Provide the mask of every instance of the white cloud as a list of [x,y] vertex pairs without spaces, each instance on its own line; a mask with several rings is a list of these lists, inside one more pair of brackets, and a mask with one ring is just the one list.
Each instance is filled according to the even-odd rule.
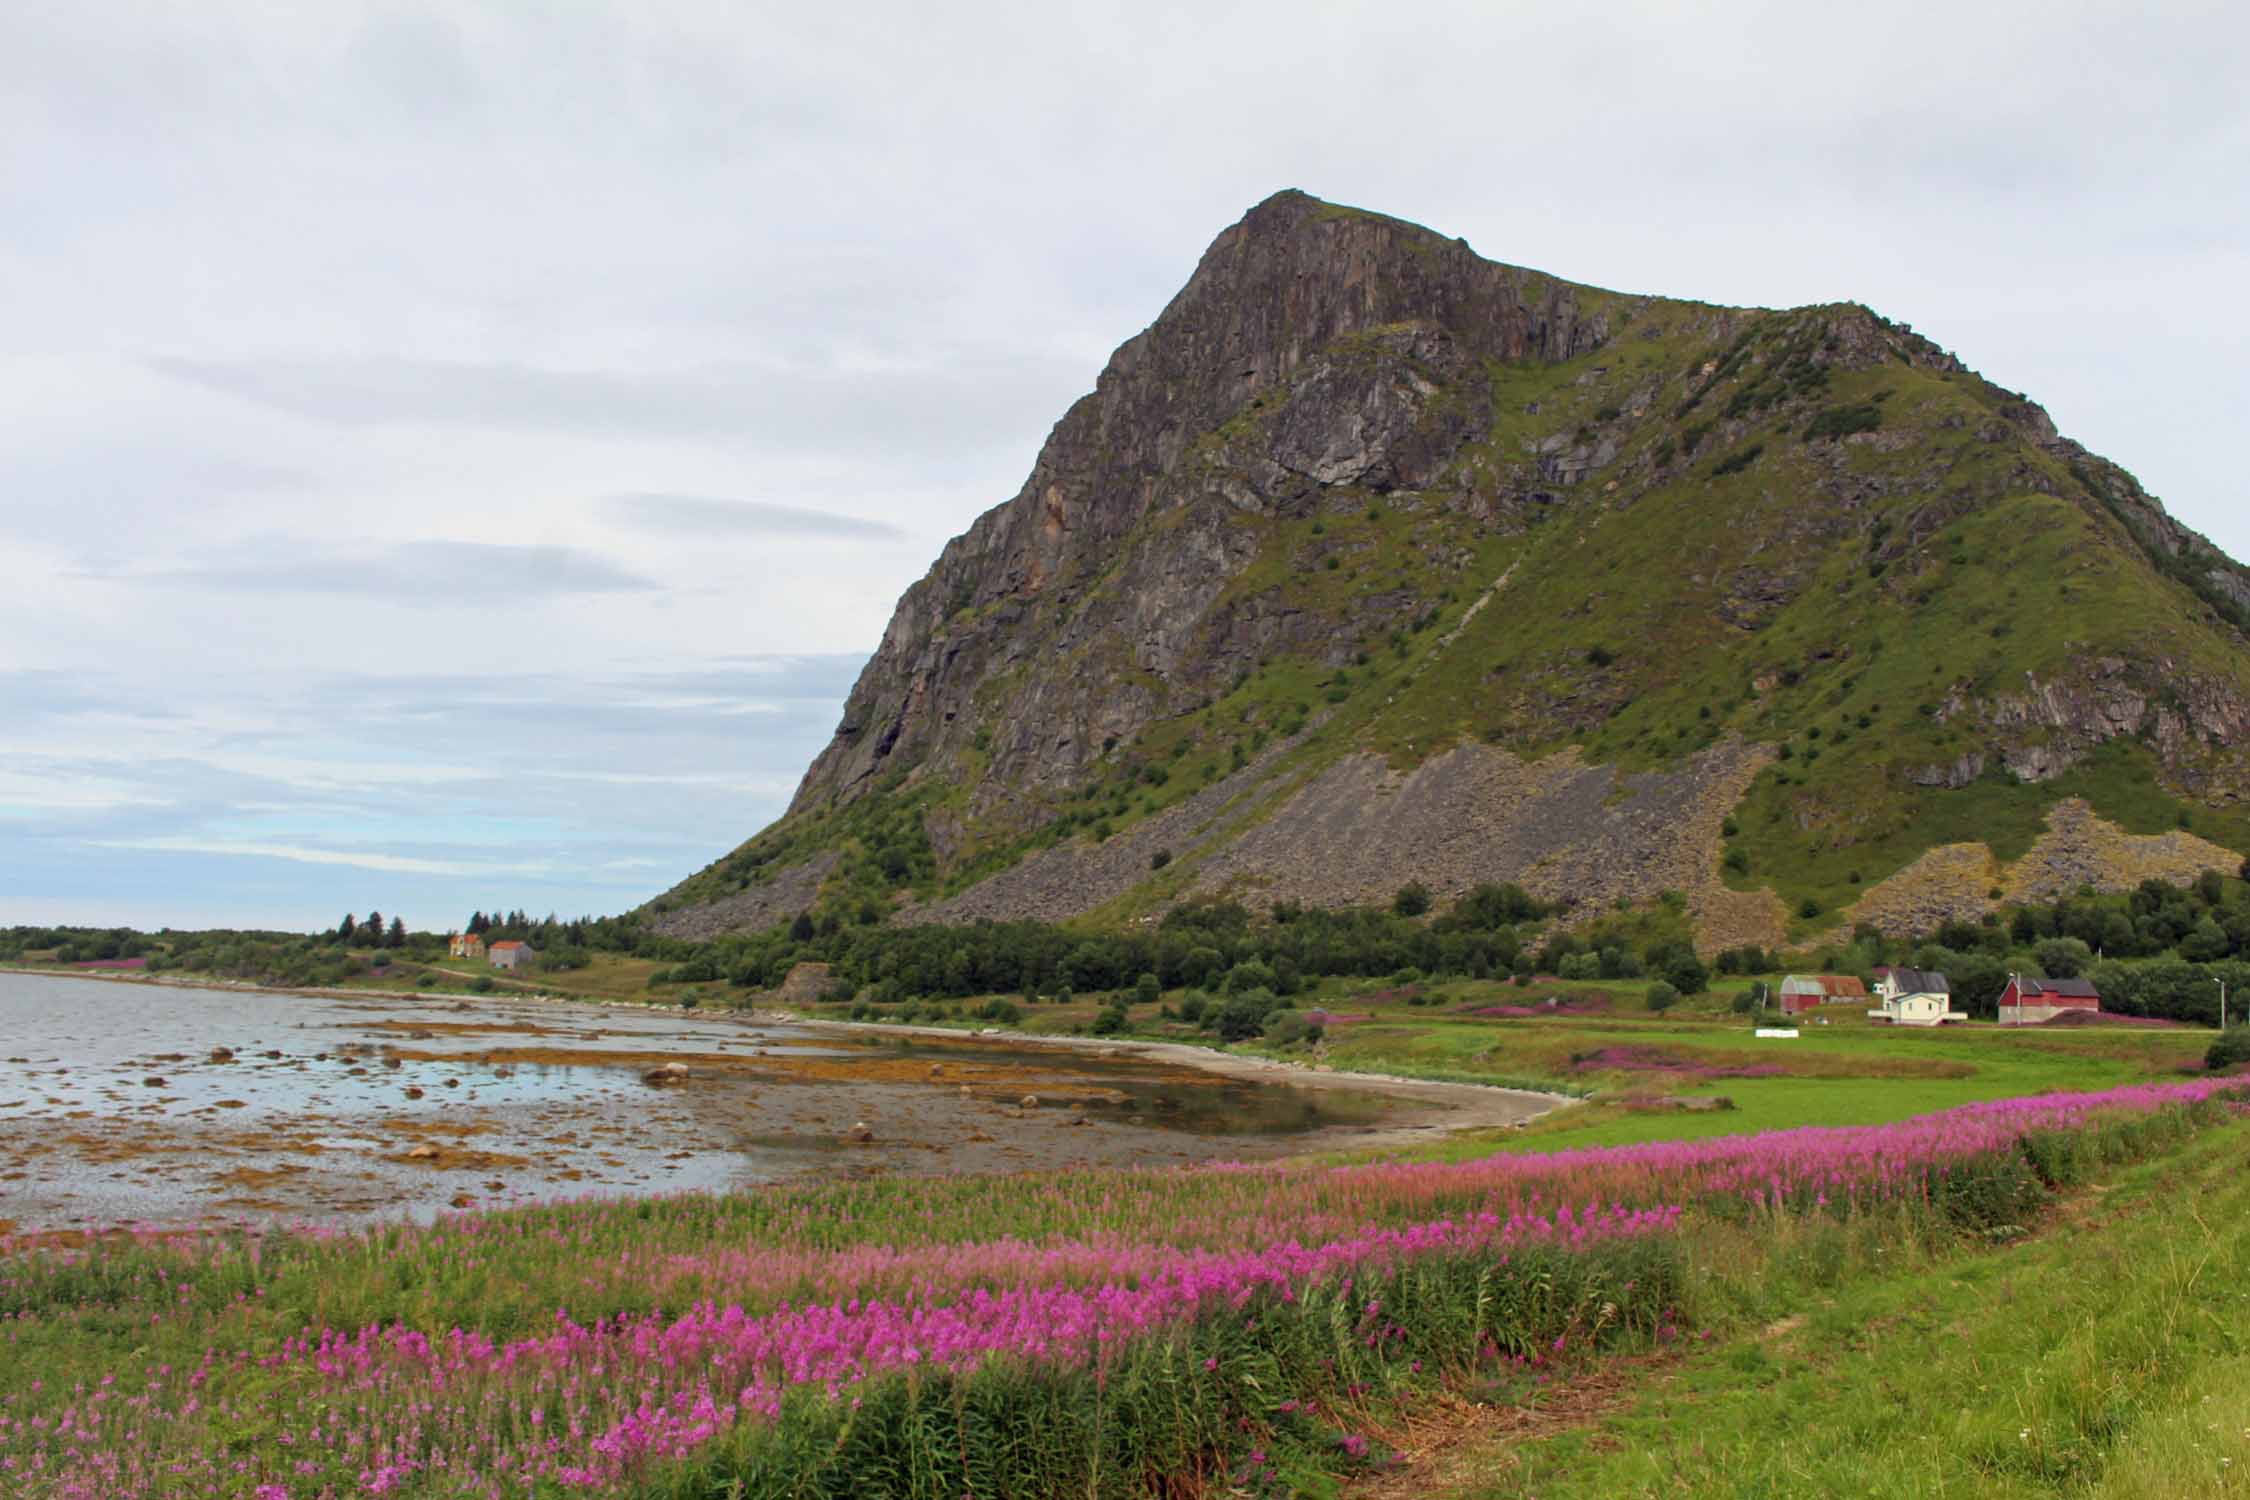
[[538,878],[552,873],[547,866],[527,864],[479,863],[419,858],[364,850],[319,848],[181,837],[134,840],[90,840],[93,847],[119,850],[272,859],[315,865],[344,866],[391,874],[512,878]]
[[233,594],[341,594],[396,601],[427,609],[490,608],[495,598],[521,600],[554,596],[655,591],[660,585],[580,549],[551,545],[509,545],[430,538],[408,545],[394,545],[351,551],[278,539],[220,554],[122,572],[85,570],[81,577],[140,589],[174,587],[226,590]]
[[134,785],[98,775],[87,775],[69,771],[45,774],[0,766],[0,818],[51,817],[55,815],[165,806],[168,800]]
[[707,539],[738,535],[815,538],[898,540],[907,535],[898,525],[809,508],[768,502],[676,495],[640,494],[607,497],[600,509],[625,525]]

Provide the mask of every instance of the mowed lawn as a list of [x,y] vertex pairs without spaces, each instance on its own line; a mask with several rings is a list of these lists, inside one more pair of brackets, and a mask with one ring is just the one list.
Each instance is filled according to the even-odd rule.
[[1954,1497],[1989,1500],[2065,1495],[2127,1500],[2250,1495],[2250,1124],[2234,1123],[2075,1195],[2033,1239],[1941,1257],[1895,1274],[1874,1266],[1844,1266],[1822,1291],[1806,1292],[1785,1275],[1762,1287],[1735,1287],[1741,1335],[1650,1371],[1606,1416],[1525,1442],[1470,1443],[1422,1471],[1427,1486],[1413,1492],[1451,1500],[1591,1500],[1595,1497]]
[[[1803,1027],[1795,1039],[1762,1039],[1742,1020],[1643,1018],[1464,1019],[1393,1010],[1330,1029],[1325,1059],[1333,1068],[1537,1085],[1546,1079],[1591,1092],[1591,1099],[1498,1140],[1509,1149],[1552,1149],[1728,1135],[1807,1125],[1858,1125],[1883,1123],[1972,1101],[2178,1078],[2198,1066],[2213,1033],[2188,1029],[2096,1028],[2028,1031],[1977,1024],[1926,1030],[1886,1027],[1855,1019]],[[1666,1106],[1665,1099],[1722,1096],[1733,1107],[1696,1112]],[[1453,1157],[1492,1149],[1494,1137],[1458,1139],[1438,1151]]]

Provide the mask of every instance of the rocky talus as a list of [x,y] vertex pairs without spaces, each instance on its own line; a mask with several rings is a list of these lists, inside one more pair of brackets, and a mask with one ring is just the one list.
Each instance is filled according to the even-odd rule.
[[2101,890],[2129,889],[2150,878],[2184,886],[2208,869],[2232,874],[2242,862],[2239,854],[2185,830],[2137,836],[2098,816],[2083,799],[2068,798],[2049,812],[2046,829],[2021,859],[2005,864],[1983,843],[1956,843],[1932,849],[1903,870],[1872,887],[1845,915],[1850,923],[1868,922],[1893,932],[1926,932],[1947,919],[1975,920],[2010,903],[2051,902],[2089,885]]

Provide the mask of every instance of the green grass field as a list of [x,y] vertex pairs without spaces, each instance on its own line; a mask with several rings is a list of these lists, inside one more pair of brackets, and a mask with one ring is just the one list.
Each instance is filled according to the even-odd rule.
[[1740,1332],[1689,1358],[1655,1368],[1604,1416],[1522,1444],[1492,1443],[1447,1456],[1448,1484],[1416,1492],[1453,1500],[1571,1500],[1575,1497],[1835,1495],[2013,1500],[2064,1495],[2129,1500],[2250,1494],[2250,1175],[2242,1170],[2250,1125],[2207,1134],[2070,1202],[2030,1241],[1914,1263],[1896,1271],[1860,1267],[1827,1289],[1739,1284],[1730,1291]]
[[[2197,1066],[2214,1033],[2192,1028],[2120,1027],[2020,1030],[1977,1022],[1921,1031],[1871,1023],[1849,1006],[1804,1023],[1794,1039],[1762,1039],[1730,1003],[1751,981],[1719,980],[1711,993],[1664,1015],[1648,1012],[1641,982],[1543,984],[1461,981],[1419,987],[1420,1006],[1370,981],[1327,981],[1290,1004],[1363,1018],[1330,1024],[1318,1047],[1245,1044],[1245,1050],[1335,1070],[1557,1090],[1583,1096],[1583,1102],[1520,1131],[1458,1134],[1430,1153],[1456,1158],[1494,1149],[1556,1149],[1728,1135],[1805,1125],[1879,1124],[1979,1100],[2171,1079]],[[1030,1034],[1081,1034],[1090,1028],[1108,996],[1025,1007],[1019,1027]],[[1550,995],[1610,1005],[1605,1014],[1483,1018],[1461,1013],[1482,1007],[1537,1007]],[[1132,1011],[1133,1038],[1208,1043],[1209,1035],[1141,1006]],[[923,1016],[924,1023],[981,1028],[974,1001],[957,1006],[957,1019]],[[1669,1100],[1722,1096],[1732,1107],[1705,1111],[1681,1110]],[[844,1007],[814,1008],[813,1014],[843,1016]],[[1621,1054],[1625,1066],[1606,1066],[1603,1054]]]

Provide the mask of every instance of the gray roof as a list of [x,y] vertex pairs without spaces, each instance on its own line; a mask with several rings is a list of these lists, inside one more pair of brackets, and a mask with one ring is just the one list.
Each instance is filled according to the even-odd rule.
[[1897,986],[1901,994],[1916,994],[1925,993],[1950,994],[1950,982],[1942,972],[1917,970],[1908,968],[1892,967],[1889,971],[1889,976]]
[[2021,980],[2020,992],[2028,995],[2035,991],[2066,997],[2100,999],[2099,991],[2091,981],[2082,978],[2046,979],[2030,976],[2018,976]]

